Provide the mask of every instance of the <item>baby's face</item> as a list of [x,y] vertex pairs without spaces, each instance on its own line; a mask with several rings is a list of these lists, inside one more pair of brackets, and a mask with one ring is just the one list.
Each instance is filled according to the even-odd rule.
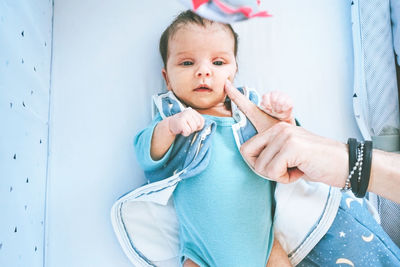
[[234,38],[230,30],[223,25],[218,23],[207,23],[205,27],[194,24],[189,24],[181,26],[175,33],[169,41],[168,59],[166,69],[163,69],[163,75],[166,81],[168,90],[172,90],[181,101],[202,113],[207,114],[207,110],[218,106],[222,107],[225,99],[224,85],[227,78],[232,82],[237,69],[234,51]]

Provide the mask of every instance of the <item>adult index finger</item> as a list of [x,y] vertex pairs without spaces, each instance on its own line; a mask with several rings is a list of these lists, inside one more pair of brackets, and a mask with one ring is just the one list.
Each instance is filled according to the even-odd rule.
[[[241,146],[240,151],[243,157],[254,167],[256,162],[260,155],[273,140],[275,140],[281,128],[279,124],[278,126],[272,127],[254,136],[247,141]],[[277,153],[274,151],[273,155]]]
[[289,183],[294,181],[305,174],[296,167],[292,165],[293,159],[292,161],[293,155],[292,151],[288,151],[286,144],[287,139],[283,133],[287,128],[296,127],[284,122],[282,122],[265,131],[256,135],[251,138],[241,146],[240,151],[244,159],[255,172],[261,176],[268,179],[283,183]]
[[225,84],[225,91],[229,97],[239,108],[246,116],[252,123],[258,132],[263,132],[280,121],[270,116],[260,109],[252,102],[239,92],[232,84],[228,79]]
[[[264,165],[260,167],[259,161],[261,156],[265,161],[265,154],[263,157],[263,154],[268,146],[269,149],[269,145],[275,139],[277,132],[277,127],[271,127],[271,128],[260,133],[256,135],[251,138],[241,146],[240,151],[245,161],[253,171],[262,177],[267,178],[265,179],[272,180],[268,176],[264,169]],[[276,153],[272,153],[273,155]]]

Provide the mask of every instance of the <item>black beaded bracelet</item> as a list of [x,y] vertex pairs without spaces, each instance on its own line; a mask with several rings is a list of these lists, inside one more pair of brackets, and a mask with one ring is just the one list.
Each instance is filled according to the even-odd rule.
[[358,182],[360,176],[361,178],[362,162],[363,148],[363,144],[358,143],[356,139],[352,138],[348,139],[349,161],[349,174],[347,178],[344,186],[341,191],[345,191],[352,190],[353,192],[357,192],[359,187]]
[[360,198],[364,197],[367,191],[369,183],[372,159],[372,141],[365,141],[364,144],[364,154],[362,167],[361,177],[359,177],[358,184],[358,188],[359,188],[357,193],[354,193],[356,197]]
[[356,166],[357,158],[357,151],[358,143],[356,139],[354,138],[350,138],[348,139],[349,159],[349,176],[351,187],[352,192],[358,192],[358,183],[356,177],[353,177],[355,171],[357,175],[357,167],[359,166]]
[[347,144],[348,142],[349,158],[349,173],[342,191],[352,190],[352,191],[356,197],[363,198],[367,191],[369,183],[370,177],[372,158],[372,147],[373,149],[372,141],[359,142],[353,138],[349,138]]

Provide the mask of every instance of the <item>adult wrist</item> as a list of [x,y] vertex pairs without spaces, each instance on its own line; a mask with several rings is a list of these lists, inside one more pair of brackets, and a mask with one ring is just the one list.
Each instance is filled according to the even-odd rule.
[[358,179],[358,189],[357,193],[355,193],[356,197],[363,198],[365,195],[367,191],[370,179],[371,168],[372,158],[372,141],[365,141],[364,144],[364,154],[362,160],[362,164],[363,168]]
[[353,138],[349,138],[347,144],[348,142],[349,168],[349,173],[346,179],[344,186],[342,187],[342,191],[346,191],[351,190],[356,197],[363,198],[365,195],[369,186],[371,173],[372,155],[372,141],[359,142]]

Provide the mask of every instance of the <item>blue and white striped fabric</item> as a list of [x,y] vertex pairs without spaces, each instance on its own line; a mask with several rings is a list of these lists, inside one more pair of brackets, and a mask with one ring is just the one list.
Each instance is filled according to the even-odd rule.
[[[400,126],[398,92],[394,51],[399,55],[400,45],[400,35],[398,25],[400,18],[400,2],[396,0],[354,0],[352,5],[353,37],[355,61],[354,93],[353,98],[356,119],[364,139],[373,140],[375,148],[393,152],[400,150],[400,139],[399,130]],[[380,215],[382,226],[396,244],[400,247],[400,205],[383,198],[370,194],[370,199],[376,206]]]
[[360,9],[361,35],[363,51],[364,66],[368,105],[368,123],[371,136],[377,136],[398,134],[399,126],[399,109],[397,91],[397,85],[394,54],[392,36],[389,0],[370,0],[360,1]]

